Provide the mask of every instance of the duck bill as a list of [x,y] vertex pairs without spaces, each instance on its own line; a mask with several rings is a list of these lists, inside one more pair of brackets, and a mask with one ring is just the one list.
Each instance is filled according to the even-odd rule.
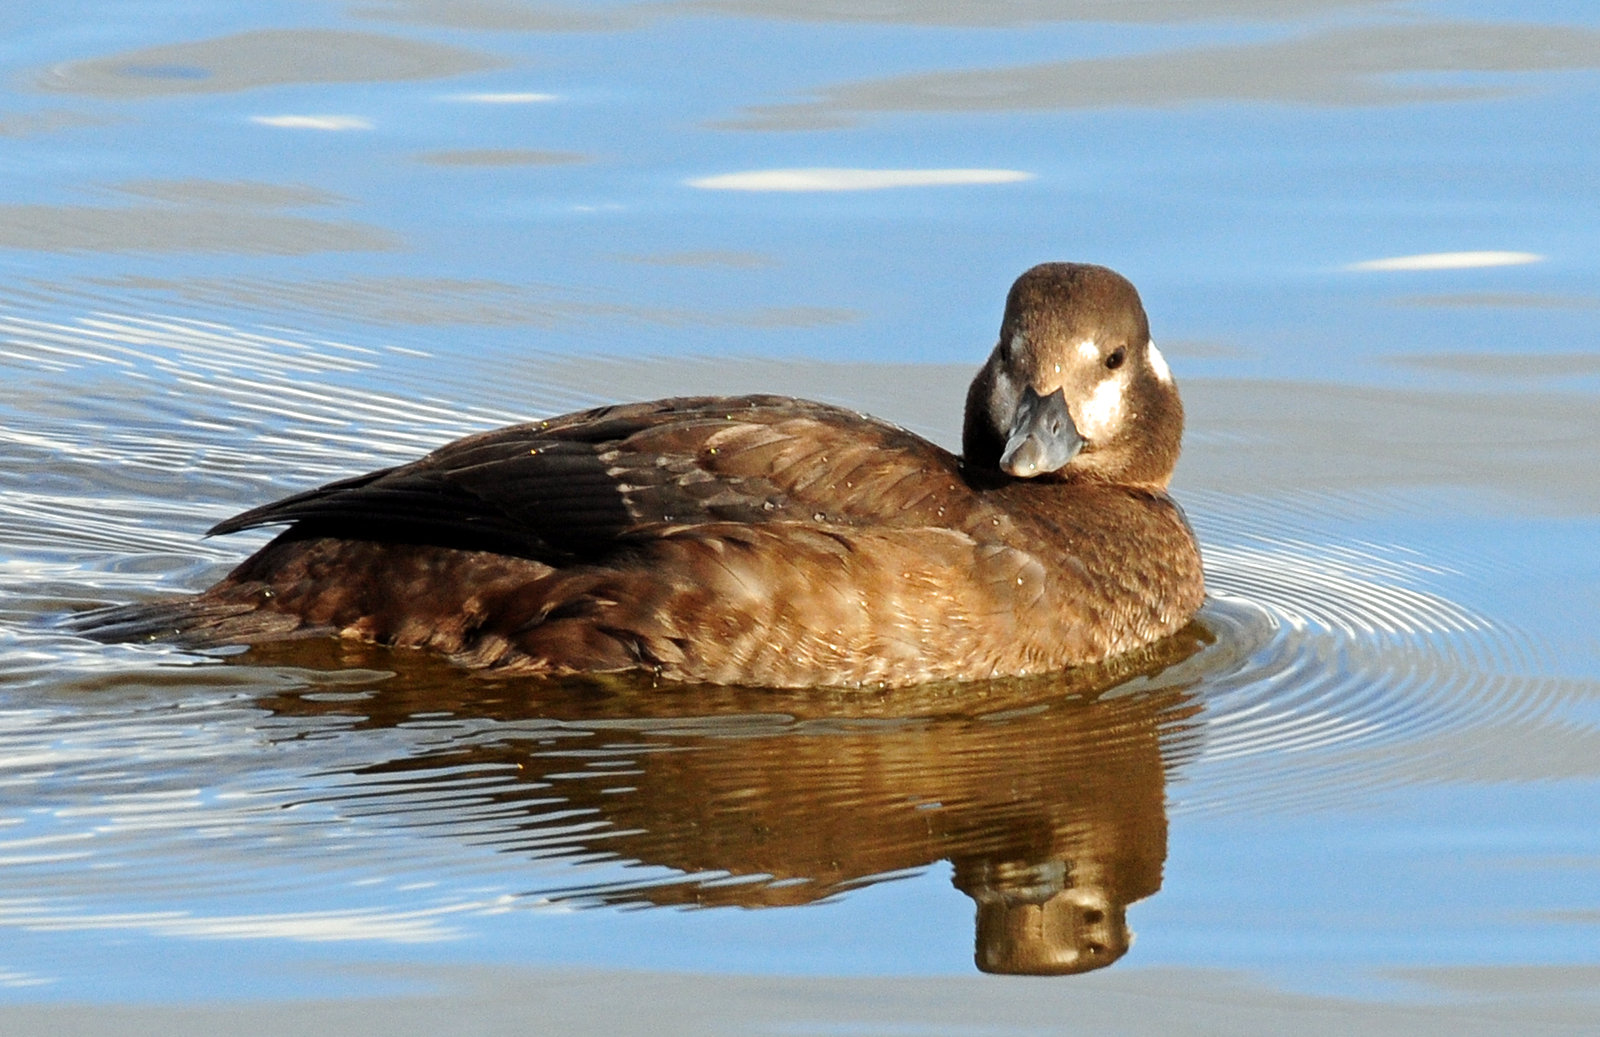
[[1062,388],[1047,396],[1041,396],[1029,385],[1016,407],[999,466],[1006,473],[1015,477],[1027,478],[1059,471],[1087,445],[1072,420]]

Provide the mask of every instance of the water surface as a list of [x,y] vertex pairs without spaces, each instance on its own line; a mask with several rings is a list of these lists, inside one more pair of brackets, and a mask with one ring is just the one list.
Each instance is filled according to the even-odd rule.
[[[374,2],[227,6],[73,3],[11,15],[0,115],[0,814],[0,998],[8,1032],[44,1032],[66,1004],[172,1033],[228,1020],[341,1030],[519,1016],[526,990],[573,1029],[625,1033],[630,1006],[658,1004],[653,1032],[1066,1032],[1077,1024],[1265,1033],[1355,1017],[1368,1032],[1587,1032],[1599,1024],[1600,840],[1592,820],[1600,789],[1600,527],[1595,169],[1600,26],[1581,4],[1452,3],[541,4]],[[786,391],[860,407],[953,446],[966,379],[991,343],[1006,285],[1047,258],[1103,261],[1137,282],[1189,406],[1189,432],[1176,486],[1205,547],[1212,598],[1182,642],[1114,671],[881,697],[479,681],[432,660],[332,644],[217,656],[83,642],[53,624],[68,611],[203,588],[265,537],[200,538],[211,522],[289,491],[409,458],[464,432],[602,401],[687,392]],[[976,973],[1038,965],[1045,948],[1103,972],[1030,982]]]

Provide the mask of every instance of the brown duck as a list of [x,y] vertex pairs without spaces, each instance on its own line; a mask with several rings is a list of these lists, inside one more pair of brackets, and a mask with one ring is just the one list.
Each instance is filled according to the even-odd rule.
[[1103,266],[1056,263],[1027,270],[1009,292],[998,343],[968,390],[961,457],[890,424],[838,407],[780,396],[692,397],[605,407],[468,436],[413,462],[306,491],[225,520],[211,534],[279,524],[289,527],[215,586],[187,600],[115,609],[88,617],[83,627],[100,639],[163,639],[192,644],[245,644],[326,635],[443,652],[462,665],[502,673],[559,674],[641,670],[671,680],[771,686],[894,685],[1033,674],[1101,660],[1171,635],[1185,625],[1204,598],[1200,556],[1187,522],[1165,491],[1179,452],[1183,406],[1132,283]]

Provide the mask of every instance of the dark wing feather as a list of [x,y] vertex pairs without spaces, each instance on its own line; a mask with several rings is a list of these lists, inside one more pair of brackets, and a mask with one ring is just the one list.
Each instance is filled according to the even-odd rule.
[[765,522],[790,520],[898,524],[912,520],[932,469],[955,475],[960,465],[953,456],[902,429],[832,406],[778,397],[690,398],[608,407],[488,432],[458,440],[413,463],[329,484],[235,516],[210,530],[220,534],[266,525],[290,524],[297,535],[399,540],[506,553],[552,562],[592,558],[661,526],[713,521]]

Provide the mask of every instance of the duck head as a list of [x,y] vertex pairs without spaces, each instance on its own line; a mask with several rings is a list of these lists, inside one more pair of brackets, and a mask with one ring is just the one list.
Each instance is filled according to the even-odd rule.
[[1183,423],[1182,406],[1169,368],[1150,338],[1147,317],[1134,285],[1113,270],[1088,264],[1050,263],[1033,267],[1016,280],[1008,296],[998,343],[968,390],[963,440],[963,456],[969,465],[1018,478],[1083,479],[1165,488],[1178,455]]

